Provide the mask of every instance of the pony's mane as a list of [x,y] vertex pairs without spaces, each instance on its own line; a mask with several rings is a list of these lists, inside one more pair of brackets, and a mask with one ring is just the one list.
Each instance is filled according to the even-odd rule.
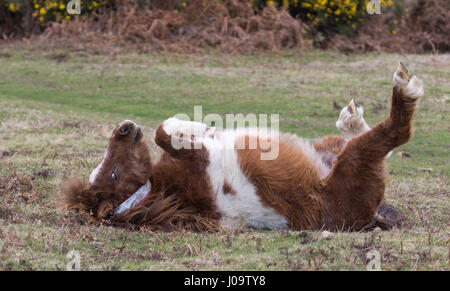
[[89,222],[96,224],[107,222],[116,226],[144,226],[151,230],[174,231],[180,230],[197,231],[201,232],[208,231],[217,231],[221,228],[219,221],[213,219],[209,219],[196,214],[194,210],[186,209],[183,205],[181,198],[175,195],[165,196],[163,191],[152,193],[143,205],[134,207],[124,214],[108,216],[108,213],[121,203],[123,199],[121,195],[113,195],[104,193],[99,190],[89,186],[86,182],[81,181],[78,179],[70,179],[64,183],[60,191],[59,204],[62,208],[77,212],[85,219]]

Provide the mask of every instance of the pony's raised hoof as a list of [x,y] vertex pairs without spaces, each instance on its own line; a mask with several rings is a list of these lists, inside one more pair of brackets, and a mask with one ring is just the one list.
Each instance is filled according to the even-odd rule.
[[374,219],[367,229],[372,230],[377,227],[381,228],[383,230],[389,230],[393,228],[400,228],[403,224],[405,218],[402,212],[391,205],[388,204],[383,200],[378,207],[375,214]]
[[356,102],[353,98],[348,105],[343,108],[337,121],[336,124],[337,129],[343,134],[346,140],[348,140],[352,138],[360,135],[370,130],[370,128],[366,122],[363,116],[364,112],[362,106],[356,103]]
[[394,87],[396,87],[402,90],[404,95],[409,99],[414,102],[424,94],[423,83],[417,76],[410,76],[408,70],[404,64],[400,62],[397,69],[394,73],[393,78]]

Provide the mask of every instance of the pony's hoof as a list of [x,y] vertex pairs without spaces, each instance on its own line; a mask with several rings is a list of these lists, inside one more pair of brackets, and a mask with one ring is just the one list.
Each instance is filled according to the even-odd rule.
[[393,78],[394,86],[402,89],[405,97],[414,99],[415,100],[423,96],[424,92],[423,86],[423,82],[416,76],[410,76],[408,70],[404,64],[400,62],[397,69],[394,73]]

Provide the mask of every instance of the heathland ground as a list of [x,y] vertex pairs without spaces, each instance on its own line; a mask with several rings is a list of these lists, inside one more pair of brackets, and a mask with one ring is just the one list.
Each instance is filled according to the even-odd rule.
[[[53,51],[0,49],[0,269],[27,270],[66,269],[69,250],[79,250],[82,270],[112,269],[135,270],[311,270],[365,270],[368,262],[367,253],[372,250],[380,252],[382,270],[449,270],[449,174],[450,129],[449,122],[450,82],[450,55],[422,55],[366,54],[349,56],[331,52],[312,51],[300,54],[292,52],[256,56],[190,55],[91,55],[74,51],[57,50]],[[66,177],[75,176],[86,179],[103,154],[109,135],[117,123],[125,119],[131,119],[142,125],[155,161],[161,153],[152,141],[153,128],[163,120],[178,113],[193,114],[194,105],[202,105],[203,114],[216,113],[223,116],[228,113],[277,113],[280,117],[280,129],[311,139],[338,133],[334,125],[341,107],[354,98],[364,106],[366,120],[373,125],[385,118],[389,112],[392,75],[398,61],[402,61],[425,82],[425,95],[419,103],[414,120],[414,136],[409,143],[397,149],[389,160],[390,174],[386,195],[389,203],[402,210],[406,216],[404,228],[389,231],[354,233],[337,233],[329,240],[322,239],[321,232],[226,230],[212,234],[180,232],[174,233],[152,232],[144,228],[137,230],[90,225],[58,209],[55,203],[60,184]]]

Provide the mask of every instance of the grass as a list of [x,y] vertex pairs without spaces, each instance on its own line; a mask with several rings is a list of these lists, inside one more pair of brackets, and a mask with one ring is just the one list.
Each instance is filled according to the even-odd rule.
[[[330,52],[285,53],[256,56],[222,56],[213,54],[201,56],[157,55],[89,55],[66,51],[46,51],[0,49],[0,270],[64,270],[70,259],[66,254],[71,250],[80,251],[82,270],[365,270],[368,262],[367,252],[374,249],[380,252],[382,270],[449,270],[449,148],[450,56],[374,54],[348,56]],[[161,153],[152,141],[153,128],[161,121],[178,113],[193,115],[193,105],[202,105],[203,114],[250,113],[280,113],[280,128],[311,139],[338,133],[334,125],[340,111],[332,105],[345,106],[352,97],[364,106],[366,119],[373,125],[388,114],[391,89],[391,74],[400,59],[425,80],[426,93],[418,107],[414,122],[415,134],[411,141],[397,150],[389,160],[391,175],[386,193],[389,202],[406,213],[406,227],[392,231],[359,233],[335,233],[331,240],[322,240],[320,232],[233,230],[225,229],[217,234],[179,233],[156,233],[143,229],[132,231],[127,229],[88,225],[69,214],[56,209],[55,202],[59,186],[64,178],[75,175],[86,179],[102,155],[112,129],[120,120],[131,119],[143,125],[155,161]],[[399,151],[408,152],[412,158],[403,158],[398,155]]]

